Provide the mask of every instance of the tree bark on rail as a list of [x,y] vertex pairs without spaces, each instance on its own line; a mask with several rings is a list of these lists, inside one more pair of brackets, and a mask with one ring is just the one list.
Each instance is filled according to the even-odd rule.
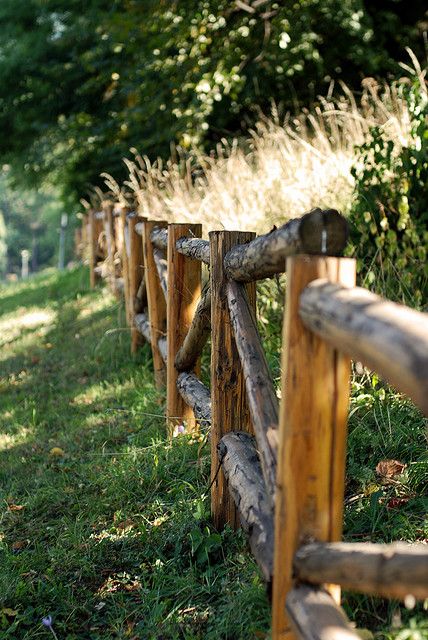
[[331,595],[321,588],[310,587],[303,585],[291,590],[286,599],[286,610],[298,638],[305,640],[361,640],[360,636],[350,625],[345,613],[335,602]]
[[150,324],[147,313],[140,313],[135,316],[134,322],[137,329],[144,337],[149,344],[151,344],[151,339]]
[[165,228],[155,227],[151,233],[151,241],[154,246],[158,249],[162,251],[166,251],[168,243],[168,230]]
[[354,543],[317,543],[301,546],[294,557],[294,568],[297,579],[317,584],[328,583],[336,583],[347,589],[392,598],[403,599],[410,594],[419,599],[428,598],[428,545],[399,543],[389,544]]
[[167,261],[163,252],[156,247],[153,251],[153,255],[156,267],[158,272],[160,284],[166,300],[168,295],[167,280]]
[[273,514],[270,497],[267,493],[258,455],[254,443],[254,438],[245,432],[232,432],[223,436],[218,445],[218,455],[226,478],[228,482],[229,490],[235,502],[242,526],[249,536],[250,547],[266,581],[270,584],[273,568],[273,546],[274,542],[273,519]]
[[336,256],[341,254],[345,248],[348,237],[348,224],[345,218],[335,210],[331,209],[324,210],[316,209],[299,218],[291,220],[279,228],[257,238],[245,245],[239,245],[232,248],[225,257],[224,263],[226,272],[230,279],[246,282],[271,277],[276,274],[285,271],[285,258],[300,253]]
[[428,315],[386,300],[362,288],[351,289],[322,280],[317,280],[309,285],[303,292],[300,299],[300,316],[305,326],[337,348],[376,371],[400,391],[407,394],[428,416]]
[[209,336],[211,323],[211,292],[208,284],[203,291],[191,325],[182,345],[176,355],[175,362],[175,366],[178,371],[190,371],[194,367]]
[[198,422],[204,427],[209,427],[211,424],[211,397],[210,390],[199,380],[195,374],[182,372],[177,376],[177,388],[184,401],[191,407]]
[[234,332],[237,349],[239,354],[245,382],[247,397],[261,460],[261,466],[268,491],[269,499],[273,502],[275,491],[278,432],[278,402],[273,383],[254,317],[249,304],[244,285],[231,280],[227,285],[227,294],[230,316]]
[[190,258],[202,261],[206,264],[210,265],[210,250],[209,241],[196,238],[182,237],[176,243],[176,247],[177,251]]
[[166,336],[160,336],[158,340],[158,347],[162,358],[164,363],[166,364],[167,362],[167,340]]

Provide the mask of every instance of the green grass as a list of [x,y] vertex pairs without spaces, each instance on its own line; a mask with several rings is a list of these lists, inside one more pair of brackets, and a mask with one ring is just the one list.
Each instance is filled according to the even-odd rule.
[[[121,306],[104,290],[88,291],[86,269],[80,268],[66,273],[46,272],[27,282],[0,288],[0,638],[27,639],[53,637],[40,621],[50,614],[59,639],[213,639],[269,638],[269,606],[262,581],[241,533],[214,531],[209,519],[209,463],[207,447],[185,435],[168,442],[164,424],[164,398],[154,389],[150,354],[146,345],[134,360],[129,355],[129,336]],[[344,537],[351,540],[428,539],[426,524],[427,457],[424,420],[412,405],[366,374],[354,381],[351,412]],[[428,637],[422,604],[411,612],[394,602],[346,594],[344,605],[358,626],[371,628],[378,639],[419,640]],[[261,324],[275,378],[278,374],[282,289],[275,283],[260,290]],[[374,470],[379,460],[392,457],[409,465],[395,485],[382,485]]]

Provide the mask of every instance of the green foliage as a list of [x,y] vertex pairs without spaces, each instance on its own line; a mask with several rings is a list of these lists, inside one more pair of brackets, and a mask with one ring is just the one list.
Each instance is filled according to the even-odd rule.
[[402,84],[399,91],[407,103],[411,117],[411,138],[397,151],[397,146],[387,136],[383,128],[379,126],[372,128],[367,139],[357,150],[357,157],[352,173],[356,181],[355,196],[351,211],[352,239],[360,273],[370,285],[394,298],[415,306],[427,304],[428,267],[427,263],[428,221],[428,104],[426,88],[415,81],[412,87]]
[[[47,177],[75,197],[82,197],[89,183],[96,184],[102,171],[110,172],[120,181],[126,176],[121,160],[135,146],[151,157],[169,157],[171,140],[187,148],[193,144],[208,149],[216,140],[246,131],[261,110],[269,110],[272,99],[289,109],[313,102],[333,78],[344,80],[356,89],[363,75],[395,72],[404,42],[418,52],[418,23],[424,16],[424,4],[417,0],[410,13],[403,0],[385,6],[379,15],[360,0],[298,0],[293,3],[279,3],[272,0],[257,4],[207,0],[162,1],[146,0],[95,0],[89,4],[78,0],[3,0],[0,7],[0,126],[4,134],[0,142],[0,158],[12,164],[17,182],[38,184]],[[388,33],[386,25],[393,25],[393,37]]]

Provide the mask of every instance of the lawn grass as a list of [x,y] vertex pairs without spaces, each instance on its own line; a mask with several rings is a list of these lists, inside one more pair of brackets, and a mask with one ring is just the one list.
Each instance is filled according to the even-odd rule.
[[[185,435],[168,442],[165,431],[164,398],[154,389],[150,353],[146,345],[133,360],[129,353],[129,334],[121,305],[104,290],[89,291],[87,269],[78,268],[62,274],[49,270],[27,282],[0,288],[0,638],[28,639],[53,637],[41,618],[51,615],[58,639],[231,639],[269,638],[269,606],[262,581],[241,533],[214,531],[209,519],[209,459],[206,444]],[[428,539],[426,524],[427,457],[424,420],[413,406],[366,373],[354,380],[351,412],[344,537],[354,540]],[[358,625],[372,629],[378,639],[420,640],[428,637],[422,604],[412,611],[386,601],[346,594],[345,606]],[[274,376],[278,375],[281,287],[275,283],[260,290],[261,318]],[[382,485],[374,470],[378,460],[391,456],[409,465],[394,485]]]

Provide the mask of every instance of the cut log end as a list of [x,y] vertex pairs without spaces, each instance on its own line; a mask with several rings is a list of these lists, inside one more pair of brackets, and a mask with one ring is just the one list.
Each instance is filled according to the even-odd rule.
[[337,210],[333,209],[322,210],[318,208],[302,216],[299,228],[299,235],[303,253],[318,255],[337,256],[341,256],[348,240],[349,228],[347,221]]

